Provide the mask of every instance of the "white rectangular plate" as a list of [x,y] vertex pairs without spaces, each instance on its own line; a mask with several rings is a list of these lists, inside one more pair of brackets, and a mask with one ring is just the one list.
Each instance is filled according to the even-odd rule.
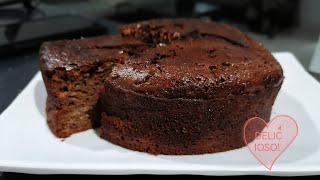
[[37,74],[20,94],[0,116],[0,171],[17,172],[40,174],[154,174],[190,174],[213,175],[249,175],[253,174],[270,175],[305,175],[320,174],[320,146],[319,142],[320,136],[320,84],[307,73],[291,53],[273,53],[283,67],[285,78],[284,83],[273,108],[272,116],[279,114],[288,114],[297,121],[299,128],[299,133],[296,139],[277,161],[271,171],[266,170],[249,152],[246,147],[226,152],[202,155],[176,156],[154,155],[128,150],[112,144],[99,138],[97,134],[92,130],[76,134],[64,140],[56,138],[48,128],[46,122],[45,107],[46,91],[40,73]]

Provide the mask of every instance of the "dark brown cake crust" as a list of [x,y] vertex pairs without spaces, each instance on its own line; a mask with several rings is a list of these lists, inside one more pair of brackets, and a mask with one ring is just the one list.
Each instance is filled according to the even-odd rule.
[[[269,89],[273,92],[264,91],[256,95],[250,94],[236,95],[224,98],[220,100],[215,99],[205,100],[183,99],[156,98],[117,88],[107,83],[106,86],[106,92],[103,96],[106,112],[102,117],[102,121],[101,136],[106,139],[114,143],[133,150],[143,151],[154,154],[199,154],[225,151],[245,146],[244,145],[242,134],[243,126],[246,120],[252,117],[258,116],[269,120],[272,105],[280,87]],[[254,129],[258,132],[262,130],[265,125],[261,124]]]
[[[269,119],[273,103],[282,84],[283,76],[281,67],[266,49],[234,28],[205,20],[189,19],[180,19],[176,20],[154,20],[125,26],[121,29],[123,35],[140,39],[146,42],[159,43],[159,46],[150,48],[123,64],[116,65],[107,79],[101,97],[104,112],[102,118],[101,137],[126,148],[156,154],[197,154],[217,152],[229,150],[244,146],[242,135],[242,129],[246,120],[252,117],[258,116],[265,119]],[[261,131],[264,125],[257,125],[256,130]]]

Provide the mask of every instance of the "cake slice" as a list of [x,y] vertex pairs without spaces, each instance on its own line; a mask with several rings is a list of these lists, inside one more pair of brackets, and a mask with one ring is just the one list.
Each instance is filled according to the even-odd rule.
[[58,137],[67,137],[74,133],[86,130],[98,125],[100,120],[99,104],[97,103],[99,99],[98,94],[99,89],[101,88],[106,77],[110,73],[112,66],[116,63],[122,63],[130,57],[134,57],[137,52],[141,51],[149,45],[132,38],[124,38],[116,35],[114,36],[104,36],[92,38],[84,38],[76,40],[63,40],[43,43],[40,49],[40,67],[45,85],[48,93],[46,110],[48,124],[53,133]]

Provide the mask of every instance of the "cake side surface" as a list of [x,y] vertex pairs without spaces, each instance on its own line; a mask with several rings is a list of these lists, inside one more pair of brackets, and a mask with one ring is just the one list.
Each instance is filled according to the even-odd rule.
[[[101,136],[109,141],[127,148],[134,150],[142,151],[154,154],[200,154],[225,151],[242,147],[244,146],[242,132],[244,123],[250,118],[257,116],[269,120],[273,102],[280,88],[281,87],[274,87],[268,91],[263,91],[257,94],[239,94],[226,97],[228,98],[203,100],[204,99],[188,99],[176,98],[172,99],[155,97],[141,94],[116,87],[106,82],[105,87],[106,93],[102,94],[103,105],[105,112],[102,117]],[[253,130],[260,131],[264,128],[264,124],[258,124]]]

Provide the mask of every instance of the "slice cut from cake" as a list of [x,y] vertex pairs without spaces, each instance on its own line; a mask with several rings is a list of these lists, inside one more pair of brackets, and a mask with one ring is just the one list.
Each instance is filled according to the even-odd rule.
[[83,131],[99,125],[100,117],[99,104],[97,103],[99,98],[98,93],[105,79],[110,72],[112,67],[116,63],[122,63],[130,57],[134,57],[137,52],[143,51],[148,45],[132,38],[124,38],[117,36],[105,36],[93,38],[85,38],[77,40],[65,40],[43,43],[40,49],[40,66],[44,82],[48,93],[46,110],[47,112],[47,120],[50,128],[55,135],[59,137],[67,137],[74,133]]

